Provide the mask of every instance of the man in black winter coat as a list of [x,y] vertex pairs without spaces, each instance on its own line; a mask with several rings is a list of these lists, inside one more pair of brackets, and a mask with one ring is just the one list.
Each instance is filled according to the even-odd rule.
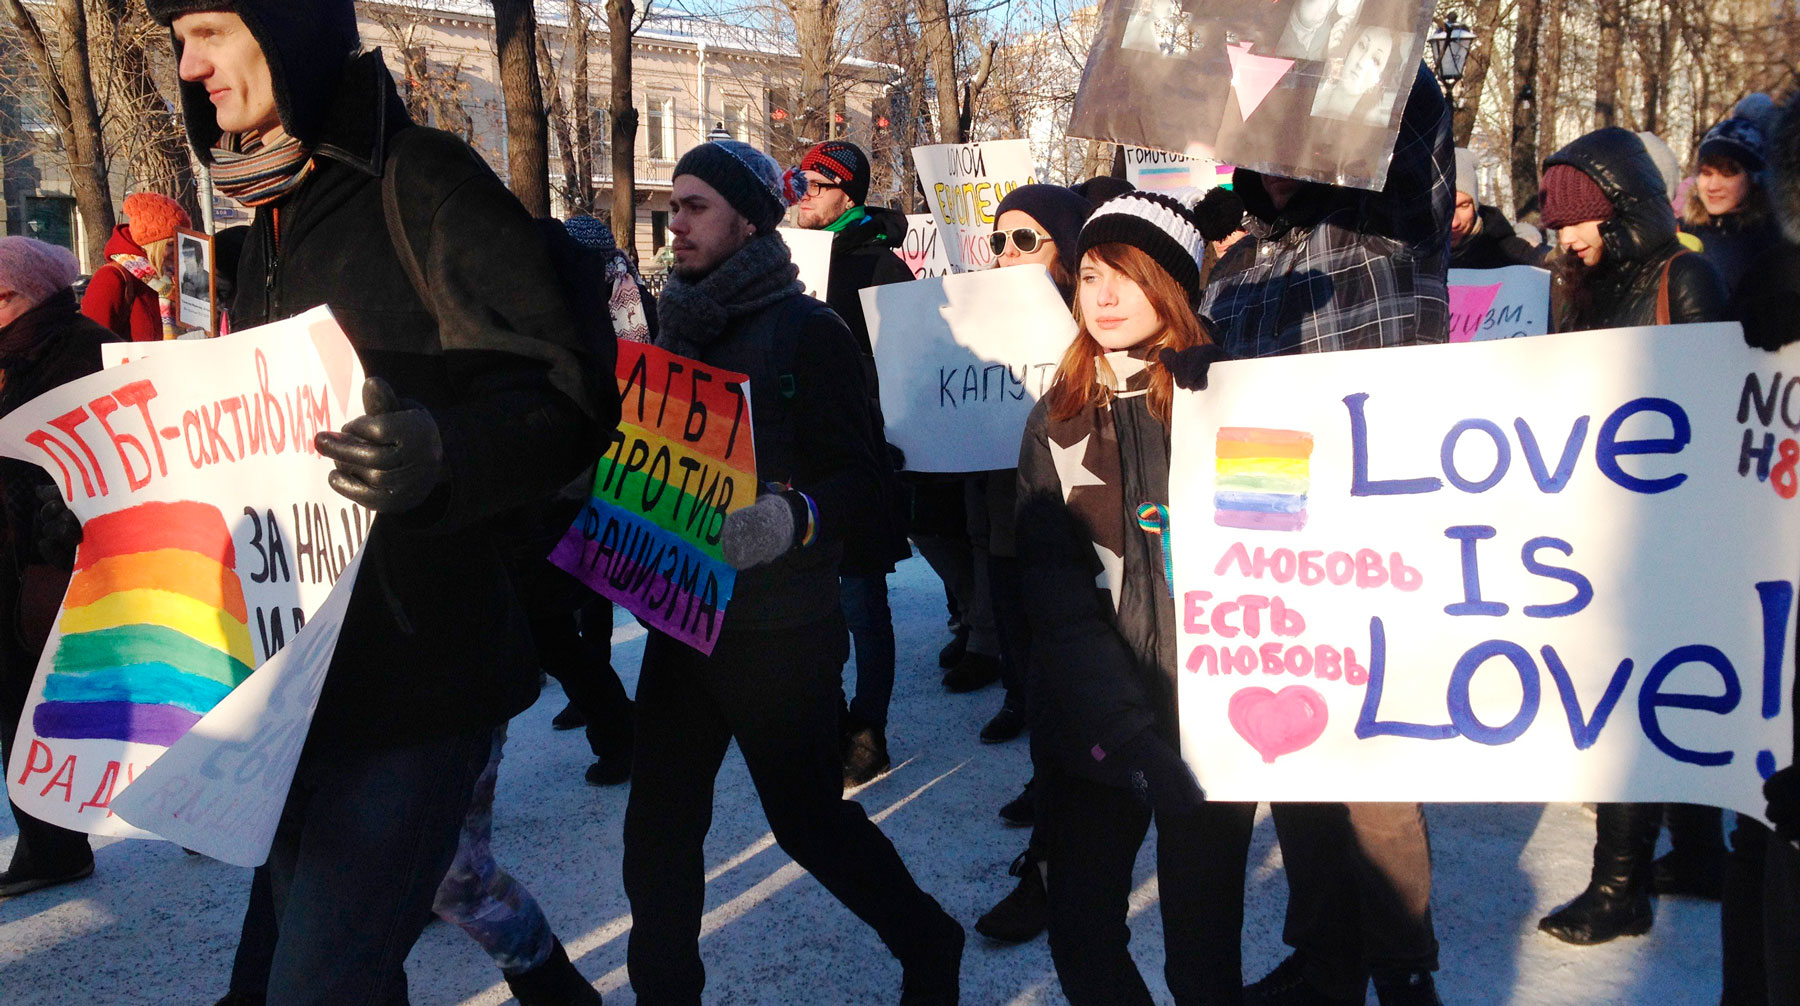
[[[834,233],[826,302],[850,328],[862,349],[870,394],[876,392],[876,371],[860,293],[864,288],[913,280],[912,272],[894,250],[904,242],[907,226],[903,215],[891,209],[865,206],[870,182],[870,163],[862,149],[847,141],[831,140],[811,148],[799,165],[807,181],[806,191],[796,210],[796,223],[804,229],[821,229]],[[856,652],[857,681],[855,697],[847,704],[842,731],[845,786],[863,785],[887,769],[890,763],[885,732],[895,673],[896,646],[886,580],[896,562],[911,556],[905,526],[884,511],[885,520],[874,532],[846,544],[840,579],[841,602]]]
[[[257,211],[239,266],[232,317],[244,329],[329,304],[370,376],[362,392],[369,415],[317,436],[316,448],[338,464],[330,483],[342,496],[377,513],[339,641],[275,838],[269,864],[279,933],[269,976],[268,1003],[404,1002],[404,960],[431,913],[432,899],[452,860],[476,778],[488,759],[494,729],[536,699],[537,673],[524,618],[500,561],[509,511],[552,495],[597,455],[599,434],[618,413],[609,360],[593,360],[581,344],[536,225],[477,154],[452,134],[414,128],[378,51],[361,53],[352,0],[149,0],[150,14],[173,28],[187,134],[220,188]],[[391,172],[404,247],[396,248],[385,222],[382,178]],[[409,263],[421,277],[428,304],[409,277]]]
[[634,916],[627,957],[632,986],[645,1006],[698,1006],[706,979],[698,948],[705,889],[703,845],[712,817],[713,782],[729,744],[736,740],[779,846],[876,932],[904,968],[904,1006],[954,1006],[964,932],[913,880],[890,842],[855,803],[843,799],[838,748],[839,677],[849,644],[839,601],[838,570],[844,544],[880,518],[879,446],[856,343],[831,309],[803,294],[786,244],[774,233],[793,183],[765,154],[737,140],[702,143],[682,157],[673,173],[669,223],[676,268],[658,303],[659,346],[718,368],[748,375],[757,478],[756,502],[725,517],[718,540],[725,559],[739,570],[714,650],[707,656],[654,629],[647,640],[638,686],[633,786],[624,824],[624,882]]
[[1471,150],[1459,147],[1456,151],[1456,189],[1454,211],[1451,223],[1451,253],[1448,267],[1463,269],[1489,269],[1515,265],[1541,265],[1549,250],[1533,245],[1518,235],[1499,209],[1479,202],[1475,156]]

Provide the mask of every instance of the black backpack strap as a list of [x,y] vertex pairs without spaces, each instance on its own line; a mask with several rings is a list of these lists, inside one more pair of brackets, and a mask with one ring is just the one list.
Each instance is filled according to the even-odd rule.
[[418,134],[418,127],[406,127],[387,139],[381,181],[381,201],[386,228],[397,256],[420,301],[429,310],[433,310],[427,284],[416,251],[405,232],[398,200],[397,167],[407,140]]
[[797,449],[797,437],[792,418],[793,399],[800,393],[796,364],[803,328],[813,314],[824,305],[803,295],[795,295],[782,302],[772,321],[770,336],[765,342],[765,373],[772,375],[776,386],[759,393],[753,384],[752,395],[763,407],[753,419],[764,433],[762,447],[774,447],[775,458],[759,458],[758,469],[776,474],[784,481],[791,480]]

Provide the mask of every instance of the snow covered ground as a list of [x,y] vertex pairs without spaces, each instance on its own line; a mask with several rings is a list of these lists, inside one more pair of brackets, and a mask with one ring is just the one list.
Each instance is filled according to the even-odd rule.
[[[1572,948],[1535,932],[1536,919],[1577,892],[1585,881],[1593,833],[1592,814],[1577,805],[1436,805],[1429,809],[1436,868],[1434,907],[1443,957],[1439,986],[1449,1004],[1704,1004],[1718,1001],[1718,905],[1664,898],[1651,935],[1593,948]],[[158,842],[100,841],[91,881],[0,902],[0,1004],[209,1004],[224,992],[250,874]],[[1003,826],[994,813],[1030,775],[1025,741],[982,746],[976,732],[1001,703],[998,685],[968,697],[944,694],[934,656],[945,640],[941,588],[921,559],[913,559],[891,579],[901,657],[889,738],[897,768],[856,795],[894,842],[922,886],[967,926],[1011,888],[1004,868],[1023,847],[1026,833]],[[874,936],[774,846],[741,760],[732,754],[718,779],[715,822],[708,842],[709,888],[702,943],[710,1004],[871,1004],[897,1001],[901,971]],[[494,847],[502,862],[535,893],[578,966],[615,1006],[635,1002],[624,972],[630,914],[619,880],[620,828],[629,788],[593,789],[580,778],[590,758],[580,732],[554,733],[548,723],[564,701],[552,682],[540,701],[514,723],[501,780]],[[408,962],[414,1003],[489,1006],[511,1001],[495,967],[461,931],[440,923],[430,926]],[[1019,947],[990,944],[972,933],[963,967],[964,1002],[974,1006],[1064,1004],[1043,938]],[[1257,978],[1286,954],[1279,937],[1285,887],[1265,810],[1253,847],[1245,939],[1246,976]],[[1140,858],[1132,921],[1134,952],[1160,1003],[1171,1002],[1161,983],[1161,938],[1151,841]],[[621,614],[613,658],[631,689],[643,646],[642,631]],[[0,815],[0,863],[10,854],[16,835],[9,815]]]

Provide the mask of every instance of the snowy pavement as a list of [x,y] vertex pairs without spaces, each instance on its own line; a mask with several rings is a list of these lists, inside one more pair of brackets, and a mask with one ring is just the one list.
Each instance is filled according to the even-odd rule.
[[[1595,948],[1572,948],[1535,932],[1535,921],[1583,886],[1593,835],[1593,815],[1577,805],[1434,805],[1429,810],[1436,868],[1434,907],[1444,966],[1437,980],[1448,1004],[1704,1004],[1718,1001],[1718,905],[1663,898],[1652,934]],[[209,1004],[225,991],[250,874],[158,842],[100,840],[91,881],[0,902],[0,1004]],[[913,559],[891,578],[900,661],[889,740],[897,768],[856,795],[896,845],[921,885],[967,926],[1011,888],[1004,869],[1025,843],[1026,832],[1003,826],[994,813],[1030,775],[1025,740],[985,747],[976,733],[1001,702],[998,685],[967,697],[944,694],[934,656],[945,639],[941,588],[922,560]],[[740,758],[733,752],[718,779],[702,943],[710,1004],[874,1004],[897,1002],[901,971],[874,936],[774,846]],[[534,892],[578,966],[615,1006],[635,1003],[624,972],[630,913],[619,879],[621,823],[629,787],[593,789],[580,778],[591,759],[580,732],[554,733],[548,724],[564,701],[553,682],[536,705],[514,723],[500,779],[494,846],[502,863]],[[439,923],[429,927],[408,962],[414,1003],[488,1006],[512,1001],[490,960],[458,929]],[[1018,947],[991,944],[972,934],[963,965],[964,1004],[990,1006],[1064,1003],[1043,938]],[[1279,936],[1286,889],[1265,808],[1252,852],[1245,937],[1246,977],[1257,978],[1286,954]],[[1166,1002],[1152,842],[1145,842],[1133,898],[1133,950],[1160,1004]],[[613,659],[631,689],[643,648],[642,630],[621,614]],[[16,836],[10,815],[0,815],[0,862],[10,855]]]

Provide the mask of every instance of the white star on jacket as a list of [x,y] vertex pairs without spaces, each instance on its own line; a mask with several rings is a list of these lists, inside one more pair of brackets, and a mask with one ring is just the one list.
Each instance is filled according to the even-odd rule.
[[[1047,441],[1066,503],[1074,489],[1084,486],[1105,486],[1105,481],[1086,468],[1083,462],[1091,436],[1084,436],[1081,440],[1068,447],[1059,446],[1054,440]],[[1109,590],[1115,611],[1119,604],[1122,585],[1123,556],[1096,543],[1092,543],[1103,569],[1095,578],[1096,587]]]

